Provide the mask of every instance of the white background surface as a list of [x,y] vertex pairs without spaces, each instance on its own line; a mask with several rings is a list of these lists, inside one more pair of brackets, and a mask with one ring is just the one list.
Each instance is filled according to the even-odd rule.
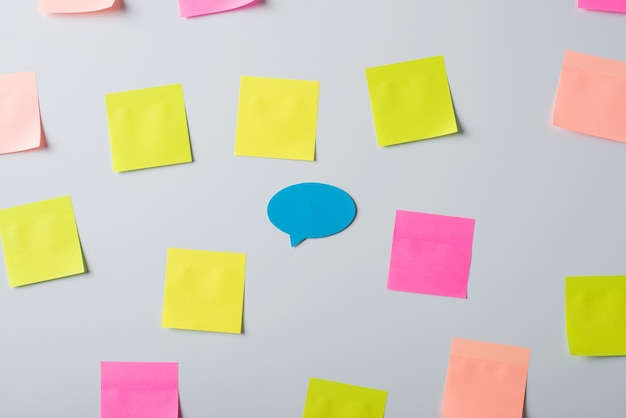
[[[99,417],[100,361],[180,361],[180,398],[184,417],[301,417],[309,376],[388,390],[387,418],[439,417],[451,338],[457,337],[531,347],[526,406],[527,418],[623,417],[625,408],[626,358],[582,358],[569,356],[564,325],[564,279],[566,275],[626,274],[625,200],[621,179],[626,176],[626,145],[557,129],[549,121],[565,48],[625,61],[626,15],[581,11],[571,1],[273,0],[255,8],[186,20],[180,19],[176,1],[128,0],[122,13],[67,16],[38,15],[36,0],[0,2],[0,73],[36,70],[48,149],[0,156],[0,208],[71,194],[89,274],[10,290],[2,260],[0,270],[0,417]],[[381,149],[376,144],[364,72],[366,67],[443,54],[462,134]],[[468,300],[386,291],[386,280],[395,209],[477,218]],[[243,336],[162,329],[160,323],[167,247],[243,252],[248,253]],[[321,81],[316,163],[233,156],[239,80],[241,74]],[[106,93],[182,82],[195,163],[117,174],[112,172],[104,99]],[[274,228],[266,218],[266,203],[278,189],[302,181],[326,182],[347,190],[358,204],[357,220],[343,233],[290,248],[288,236]]]

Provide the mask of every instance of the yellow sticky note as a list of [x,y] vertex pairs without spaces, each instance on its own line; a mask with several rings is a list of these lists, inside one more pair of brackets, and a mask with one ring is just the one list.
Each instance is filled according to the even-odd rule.
[[319,82],[311,81],[241,76],[236,138],[235,155],[311,161],[315,160],[316,125],[317,121],[319,90]]
[[566,326],[570,351],[571,355],[592,356],[611,356],[626,355],[626,276],[590,276],[586,277],[566,277],[565,284]]
[[386,391],[368,388],[319,379],[311,378],[309,384],[303,416],[303,418],[383,418],[385,411],[387,395]]
[[106,95],[106,102],[113,166],[115,172],[120,172],[169,165],[191,162],[192,158],[182,86],[182,84],[171,85],[110,94]]
[[443,56],[427,58],[365,69],[377,139],[380,146],[387,146],[447,135],[458,131]]
[[240,334],[242,329],[242,323],[246,254],[182,249],[168,249],[163,310],[162,315],[162,327],[193,330],[209,331]]
[[86,272],[71,199],[68,195],[57,198],[0,210],[0,233],[10,287],[16,287],[69,276]]

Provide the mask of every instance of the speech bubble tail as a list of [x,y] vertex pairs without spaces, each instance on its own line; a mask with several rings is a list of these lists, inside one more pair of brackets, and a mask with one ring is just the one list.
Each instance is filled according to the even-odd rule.
[[307,238],[302,238],[294,235],[290,235],[291,248],[296,246],[305,240]]

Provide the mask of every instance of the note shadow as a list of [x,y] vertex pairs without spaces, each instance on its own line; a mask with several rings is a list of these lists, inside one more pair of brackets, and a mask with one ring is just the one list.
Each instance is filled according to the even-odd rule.
[[182,408],[181,406],[180,395],[178,398],[178,418],[183,418]]
[[456,134],[463,134],[464,132],[461,122],[458,116],[458,114],[456,110],[456,106],[455,106],[453,98],[451,94],[451,98],[454,114],[457,127],[457,131]]

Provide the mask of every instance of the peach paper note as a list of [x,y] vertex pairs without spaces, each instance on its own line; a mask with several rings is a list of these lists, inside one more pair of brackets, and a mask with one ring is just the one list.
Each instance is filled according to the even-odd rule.
[[623,0],[578,0],[578,7],[584,9],[604,11],[626,13],[626,2]]
[[181,17],[185,18],[211,14],[237,9],[253,3],[256,0],[179,0],[179,8]]
[[528,369],[530,358],[530,349],[521,347],[453,338],[446,380],[443,405],[443,418],[522,418],[523,410]]
[[0,75],[0,154],[6,154],[38,148],[44,145],[35,73],[31,72]]
[[557,92],[553,118],[553,125],[574,131],[603,138],[626,142],[626,63],[572,51],[566,51]]
[[116,4],[116,0],[39,0],[39,12],[42,13],[56,14],[75,13],[82,13],[95,12],[113,8]]

